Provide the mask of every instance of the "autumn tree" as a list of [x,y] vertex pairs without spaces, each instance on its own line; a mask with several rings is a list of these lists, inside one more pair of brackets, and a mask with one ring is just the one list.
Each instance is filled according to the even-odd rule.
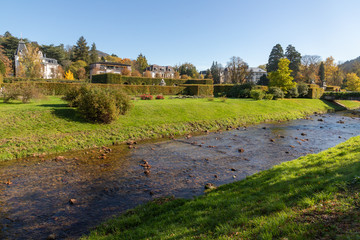
[[26,77],[31,78],[40,78],[42,75],[42,68],[41,59],[39,53],[39,48],[34,46],[31,44],[27,44],[26,46],[26,50],[22,56],[20,56],[19,61],[20,66],[21,65],[20,70],[21,68],[23,72],[24,71]]
[[291,72],[292,77],[296,78],[300,70],[301,60],[301,54],[296,50],[294,46],[290,45],[288,45],[287,49],[286,47],[285,57],[290,61],[289,68],[291,71],[292,69],[292,74]]
[[349,73],[346,75],[347,89],[347,90],[352,91],[358,91],[359,93],[360,89],[360,78],[354,73]]
[[135,69],[137,70],[141,73],[143,73],[149,65],[148,64],[146,57],[140,53],[137,58],[135,64]]
[[144,77],[148,78],[152,78],[152,73],[150,71],[146,71],[143,73]]
[[296,86],[296,82],[293,82],[293,78],[291,75],[292,70],[289,69],[290,60],[286,59],[287,58],[281,58],[278,64],[278,69],[275,71],[269,73],[268,77],[270,81],[269,86],[273,87],[273,86],[281,88],[285,93]]
[[94,42],[91,47],[89,54],[90,53],[89,59],[90,57],[90,63],[94,63],[98,61],[99,58],[98,53],[96,48],[96,44]]
[[266,69],[268,73],[273,72],[271,71],[276,71],[278,68],[278,64],[281,58],[282,59],[284,57],[284,53],[281,45],[280,44],[276,44],[273,48],[269,56],[268,63],[266,66]]
[[222,71],[223,71],[222,65],[217,62],[214,62],[214,60],[210,69],[211,75],[214,82],[214,84],[220,84]]
[[70,80],[74,80],[74,78],[73,73],[69,70],[65,73],[64,77],[65,79]]
[[131,76],[137,77],[141,77],[142,76],[140,72],[137,70],[135,70],[131,72]]
[[180,77],[180,73],[176,71],[175,70],[174,77],[175,79],[179,79]]
[[[78,79],[82,79],[87,78],[83,76],[85,75],[86,76],[86,71],[87,63],[85,61],[81,60],[77,60],[77,61],[72,63],[69,67],[69,70],[73,73],[75,78]],[[79,74],[81,75],[78,75]]]
[[122,75],[129,76],[131,75],[131,71],[126,67],[122,69],[121,72]]
[[249,67],[247,63],[243,61],[240,57],[237,57],[233,56],[230,60],[227,65],[227,76],[228,82],[241,84],[246,82],[246,79],[251,75],[251,71],[249,71]]
[[311,83],[312,81],[317,82],[319,78],[317,72],[318,74],[319,64],[320,66],[321,57],[316,55],[304,55],[301,59],[301,64],[299,73],[298,77],[300,81],[308,83]]
[[74,61],[82,60],[83,61],[87,63],[89,62],[89,48],[85,39],[82,35],[77,42],[77,43],[74,47]]
[[337,65],[334,61],[334,58],[331,56],[326,59],[324,64],[325,70],[325,80],[328,85],[333,85],[340,86],[342,83],[344,76],[343,72],[342,71]]
[[3,46],[0,45],[0,62],[2,62],[4,67],[3,73],[2,71],[3,76],[6,76],[12,73],[12,60],[11,62],[7,56],[6,56],[4,51]]
[[210,69],[207,69],[206,74],[204,78],[207,79],[213,79],[213,77],[211,73]]

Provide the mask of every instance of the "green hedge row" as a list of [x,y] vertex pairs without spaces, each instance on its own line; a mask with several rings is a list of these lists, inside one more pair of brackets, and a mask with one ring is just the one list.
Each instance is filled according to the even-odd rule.
[[[161,82],[162,78],[149,78],[141,77],[125,76],[118,74],[106,73],[108,74],[103,74],[93,75],[92,78],[91,82],[94,83],[118,84],[129,85],[159,85]],[[187,80],[183,79],[175,79],[163,78],[167,86],[177,86],[181,84],[202,84],[211,85],[213,84],[213,80],[209,79],[191,79]]]
[[209,85],[191,84],[183,84],[185,85],[180,85],[180,86],[185,88],[183,94],[187,95],[198,96],[213,96],[213,85]]
[[70,83],[83,83],[87,81],[83,80],[76,80],[58,79],[52,79],[34,78],[29,78],[11,77],[6,77],[3,82],[5,83],[20,82],[26,82],[30,81],[31,82],[47,82]]
[[229,91],[233,88],[234,84],[215,84],[214,86],[213,93],[214,91],[214,96],[217,97],[222,96],[226,96]]
[[342,89],[341,88],[340,86],[326,86],[325,92],[326,91],[334,91],[338,92]]
[[[103,88],[120,89],[130,95],[149,94],[177,95],[179,94],[188,95],[201,95],[208,96],[213,95],[213,85],[192,85],[170,86],[146,85],[130,85],[108,84],[92,84],[90,85]],[[69,89],[78,88],[83,84],[79,83],[63,83],[41,82],[34,82],[37,88],[41,89],[42,92],[46,95],[64,95]],[[6,87],[6,85],[12,83],[3,83],[2,86]]]
[[323,98],[331,97],[334,100],[360,100],[360,92],[325,92],[322,97]]

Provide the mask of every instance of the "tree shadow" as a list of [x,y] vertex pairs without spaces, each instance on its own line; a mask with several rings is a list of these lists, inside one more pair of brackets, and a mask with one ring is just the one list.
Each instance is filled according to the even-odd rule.
[[320,99],[321,101],[327,105],[332,108],[336,111],[342,111],[347,110],[346,108],[338,104],[337,104],[334,102],[326,100]]
[[66,104],[43,104],[38,106],[53,108],[52,110],[52,114],[53,114],[57,117],[65,120],[70,121],[82,123],[87,123],[88,121],[82,117],[81,116],[76,110],[76,109],[70,107]]

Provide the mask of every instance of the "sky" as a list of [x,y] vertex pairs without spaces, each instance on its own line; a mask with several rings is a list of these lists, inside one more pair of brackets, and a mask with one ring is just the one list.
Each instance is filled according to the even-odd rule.
[[239,56],[252,67],[267,63],[269,55],[273,46],[280,42],[284,50],[290,43],[303,55],[318,55],[325,59],[332,55],[338,63],[360,57],[360,16],[358,12],[360,8],[360,0],[223,0],[219,1],[211,0],[133,0],[122,1],[108,0],[104,1],[82,0],[0,0],[0,35],[8,31],[16,37],[23,37],[41,44],[54,44],[75,45],[80,36],[84,36],[90,46],[94,41],[98,50],[124,58],[136,59],[140,52],[145,56],[150,64],[173,65],[189,62],[193,64],[200,70],[210,68],[213,60],[225,66],[232,56]]

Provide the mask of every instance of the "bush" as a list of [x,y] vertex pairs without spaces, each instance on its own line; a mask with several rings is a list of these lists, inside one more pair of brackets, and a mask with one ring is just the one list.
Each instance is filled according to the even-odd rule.
[[[72,107],[77,107],[78,105],[81,93],[79,88],[69,88],[65,94],[62,98],[65,101],[67,101],[69,106]],[[82,90],[84,89],[82,88],[81,88]]]
[[280,99],[284,98],[284,92],[278,87],[270,87],[269,89],[269,93],[272,94],[274,99],[279,99],[280,97]]
[[272,100],[274,96],[273,94],[268,94],[270,93],[264,95],[266,96],[264,98],[268,100]]
[[250,93],[251,98],[255,99],[256,100],[262,100],[264,98],[265,94],[266,93],[262,90],[251,90]]
[[234,84],[215,84],[217,85],[213,85],[214,88],[213,93],[214,91],[214,96],[217,97],[227,96],[229,92],[234,86]]
[[299,83],[297,86],[297,90],[298,90],[299,97],[306,97],[308,94],[309,88],[307,84],[303,83]]
[[140,99],[143,100],[152,100],[153,98],[153,96],[149,94],[144,94],[140,96]]
[[127,95],[119,91],[114,90],[110,89],[92,88],[84,86],[79,89],[79,97],[77,101],[79,111],[85,119],[94,122],[109,123],[117,119],[119,114],[125,114],[129,110],[131,106],[130,99]]
[[21,99],[22,103],[27,103],[32,99],[42,98],[42,93],[40,92],[38,88],[36,88],[35,84],[31,83],[24,83],[22,84],[14,83],[12,84],[7,84],[5,88],[4,86],[3,93],[3,98],[4,102],[11,102],[9,101],[14,100]]
[[213,85],[207,85],[189,84],[180,85],[181,87],[185,87],[184,93],[185,95],[200,96],[213,96]]
[[165,98],[164,97],[163,95],[159,95],[155,97],[157,98],[156,99],[160,100]]
[[295,87],[290,89],[289,89],[286,95],[287,98],[297,98],[299,95],[297,87]]
[[238,98],[249,98],[250,96],[250,92],[255,85],[251,83],[246,83],[244,84],[240,84],[234,85],[228,93],[227,97]]

